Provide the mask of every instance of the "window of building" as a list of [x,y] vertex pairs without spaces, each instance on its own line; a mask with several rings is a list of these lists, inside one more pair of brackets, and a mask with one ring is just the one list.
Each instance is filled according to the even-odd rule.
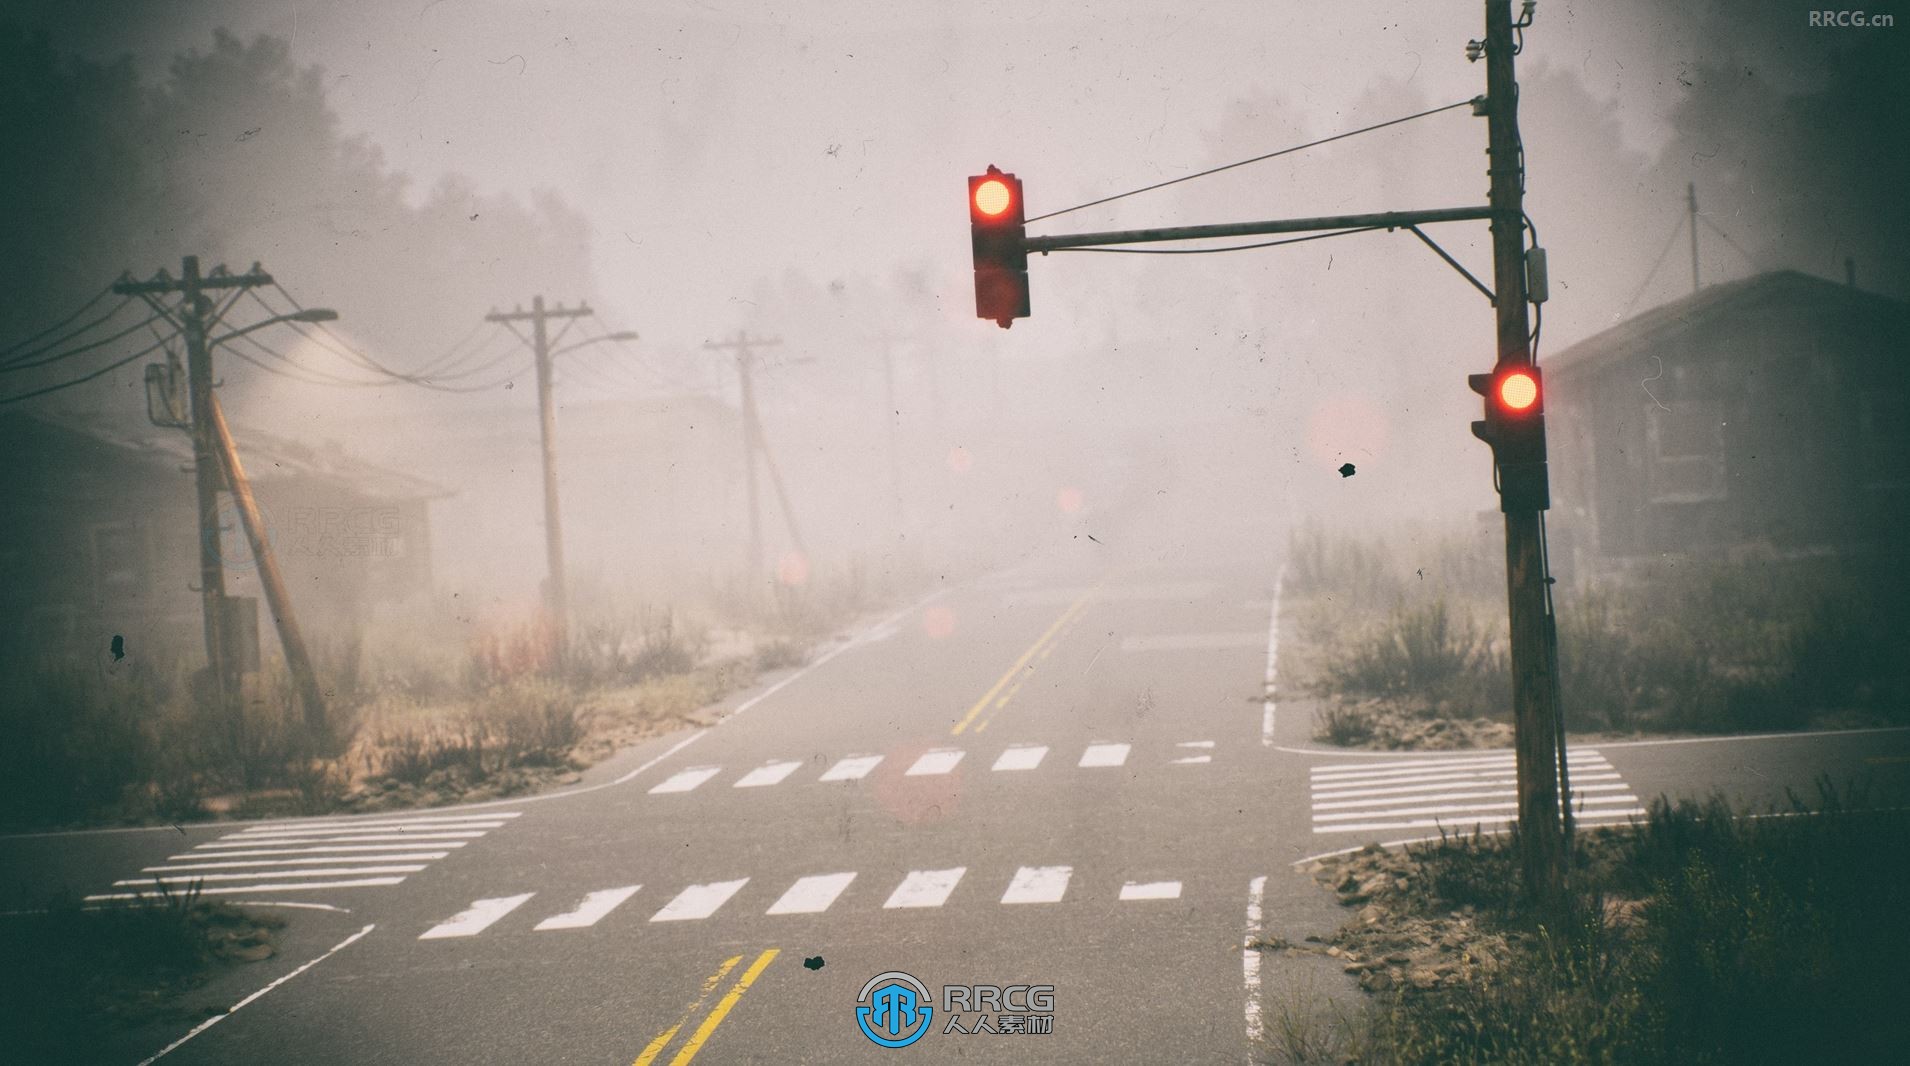
[[1723,425],[1719,405],[1714,401],[1673,401],[1665,405],[1653,404],[1647,408],[1647,427],[1650,457],[1650,499],[1656,503],[1683,503],[1722,499],[1726,493]]

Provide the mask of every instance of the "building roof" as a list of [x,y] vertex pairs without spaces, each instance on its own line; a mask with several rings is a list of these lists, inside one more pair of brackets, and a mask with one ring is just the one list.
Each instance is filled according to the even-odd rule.
[[[306,479],[323,481],[372,499],[392,501],[440,499],[454,495],[452,490],[429,481],[367,462],[349,453],[335,441],[316,446],[234,424],[232,432],[246,475],[257,485]],[[17,412],[14,417],[34,421],[87,438],[130,455],[140,462],[159,460],[176,467],[189,466],[194,459],[191,438],[182,430],[154,426],[143,418],[111,422],[73,413],[42,409],[30,412]]]
[[1873,314],[1905,314],[1910,307],[1894,299],[1795,271],[1782,270],[1706,287],[1687,297],[1663,304],[1578,342],[1542,362],[1548,375],[1578,374],[1626,360],[1687,331],[1781,304],[1806,305],[1828,310],[1861,310]]

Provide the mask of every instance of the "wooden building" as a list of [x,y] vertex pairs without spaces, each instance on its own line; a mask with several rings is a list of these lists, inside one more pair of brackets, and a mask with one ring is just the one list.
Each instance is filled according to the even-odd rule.
[[[123,635],[133,647],[193,649],[200,639],[199,553],[190,438],[182,431],[139,424],[119,425],[42,411],[0,414],[0,450],[7,456],[0,491],[8,502],[0,523],[0,648],[51,650],[103,647],[112,635]],[[381,608],[426,596],[432,585],[428,503],[448,493],[424,481],[365,463],[334,447],[317,448],[236,426],[233,433],[302,623],[319,632]],[[219,520],[229,595],[259,597],[255,565],[229,496],[222,493]]]
[[1581,562],[1676,553],[1726,552],[1753,546],[1788,553],[1861,550],[1895,542],[1910,487],[1910,424],[1906,423],[1906,382],[1910,364],[1910,304],[1796,272],[1782,270],[1712,287],[1639,315],[1542,360],[1551,450],[1555,529]]

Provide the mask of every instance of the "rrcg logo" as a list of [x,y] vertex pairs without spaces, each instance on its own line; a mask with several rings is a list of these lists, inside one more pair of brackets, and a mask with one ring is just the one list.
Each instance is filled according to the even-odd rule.
[[906,1047],[920,1039],[929,1029],[934,1010],[927,987],[910,975],[900,971],[891,971],[877,975],[864,985],[857,998],[856,1019],[862,1033],[879,1046],[894,1048]]
[[[949,984],[942,986],[942,1012],[946,1018],[942,1034],[1053,1034],[1054,986],[1048,985]],[[898,1048],[916,1043],[929,1029],[936,1011],[926,986],[909,974],[890,970],[866,982],[857,998],[856,1019],[863,1034],[880,1046]]]

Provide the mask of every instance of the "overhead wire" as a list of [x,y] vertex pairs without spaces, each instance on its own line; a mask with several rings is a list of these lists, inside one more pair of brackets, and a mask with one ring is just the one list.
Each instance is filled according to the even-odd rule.
[[1473,104],[1475,98],[1465,100],[1333,135],[1235,162],[1211,168],[1081,204],[1031,217],[1023,221],[1028,224],[1184,182],[1341,140]]
[[[392,379],[435,391],[461,393],[484,391],[515,379],[516,372],[491,382],[469,386],[446,385],[423,375],[399,371],[385,365],[351,344],[336,332],[320,324],[314,329],[301,328],[303,324],[293,323],[293,328],[302,336],[321,348],[343,359]],[[282,285],[274,282],[272,286],[296,311],[306,310]],[[261,297],[259,301],[270,309],[271,305]]]
[[[50,335],[58,333],[89,311],[114,290],[110,284],[96,293],[77,308],[57,322],[0,350],[0,358],[10,357],[19,349],[37,344]],[[130,300],[129,296],[116,306],[108,314],[71,332],[58,340],[49,342],[38,350],[55,348],[117,314]]]
[[160,315],[154,315],[105,338],[36,359],[17,359],[4,366],[0,366],[0,373],[9,373],[41,367],[95,350],[122,339],[145,328],[159,319]]
[[1743,248],[1708,216],[1700,212],[1697,217],[1706,224],[1716,235],[1722,239],[1735,251],[1754,269],[1758,269],[1762,266],[1759,261]]
[[1679,222],[1673,229],[1649,272],[1624,306],[1618,317],[1622,319],[1628,316],[1664,264],[1679,235],[1683,233],[1688,220],[1681,215]]
[[94,380],[131,363],[164,345],[167,339],[162,339],[149,346],[86,374],[60,383],[0,398],[0,405],[12,404],[52,393]]
[[364,380],[347,378],[305,365],[249,334],[237,339],[247,345],[284,364],[284,368],[274,366],[258,359],[235,347],[226,348],[228,352],[238,358],[269,373],[306,383],[342,387],[386,387],[397,383],[390,380]]

